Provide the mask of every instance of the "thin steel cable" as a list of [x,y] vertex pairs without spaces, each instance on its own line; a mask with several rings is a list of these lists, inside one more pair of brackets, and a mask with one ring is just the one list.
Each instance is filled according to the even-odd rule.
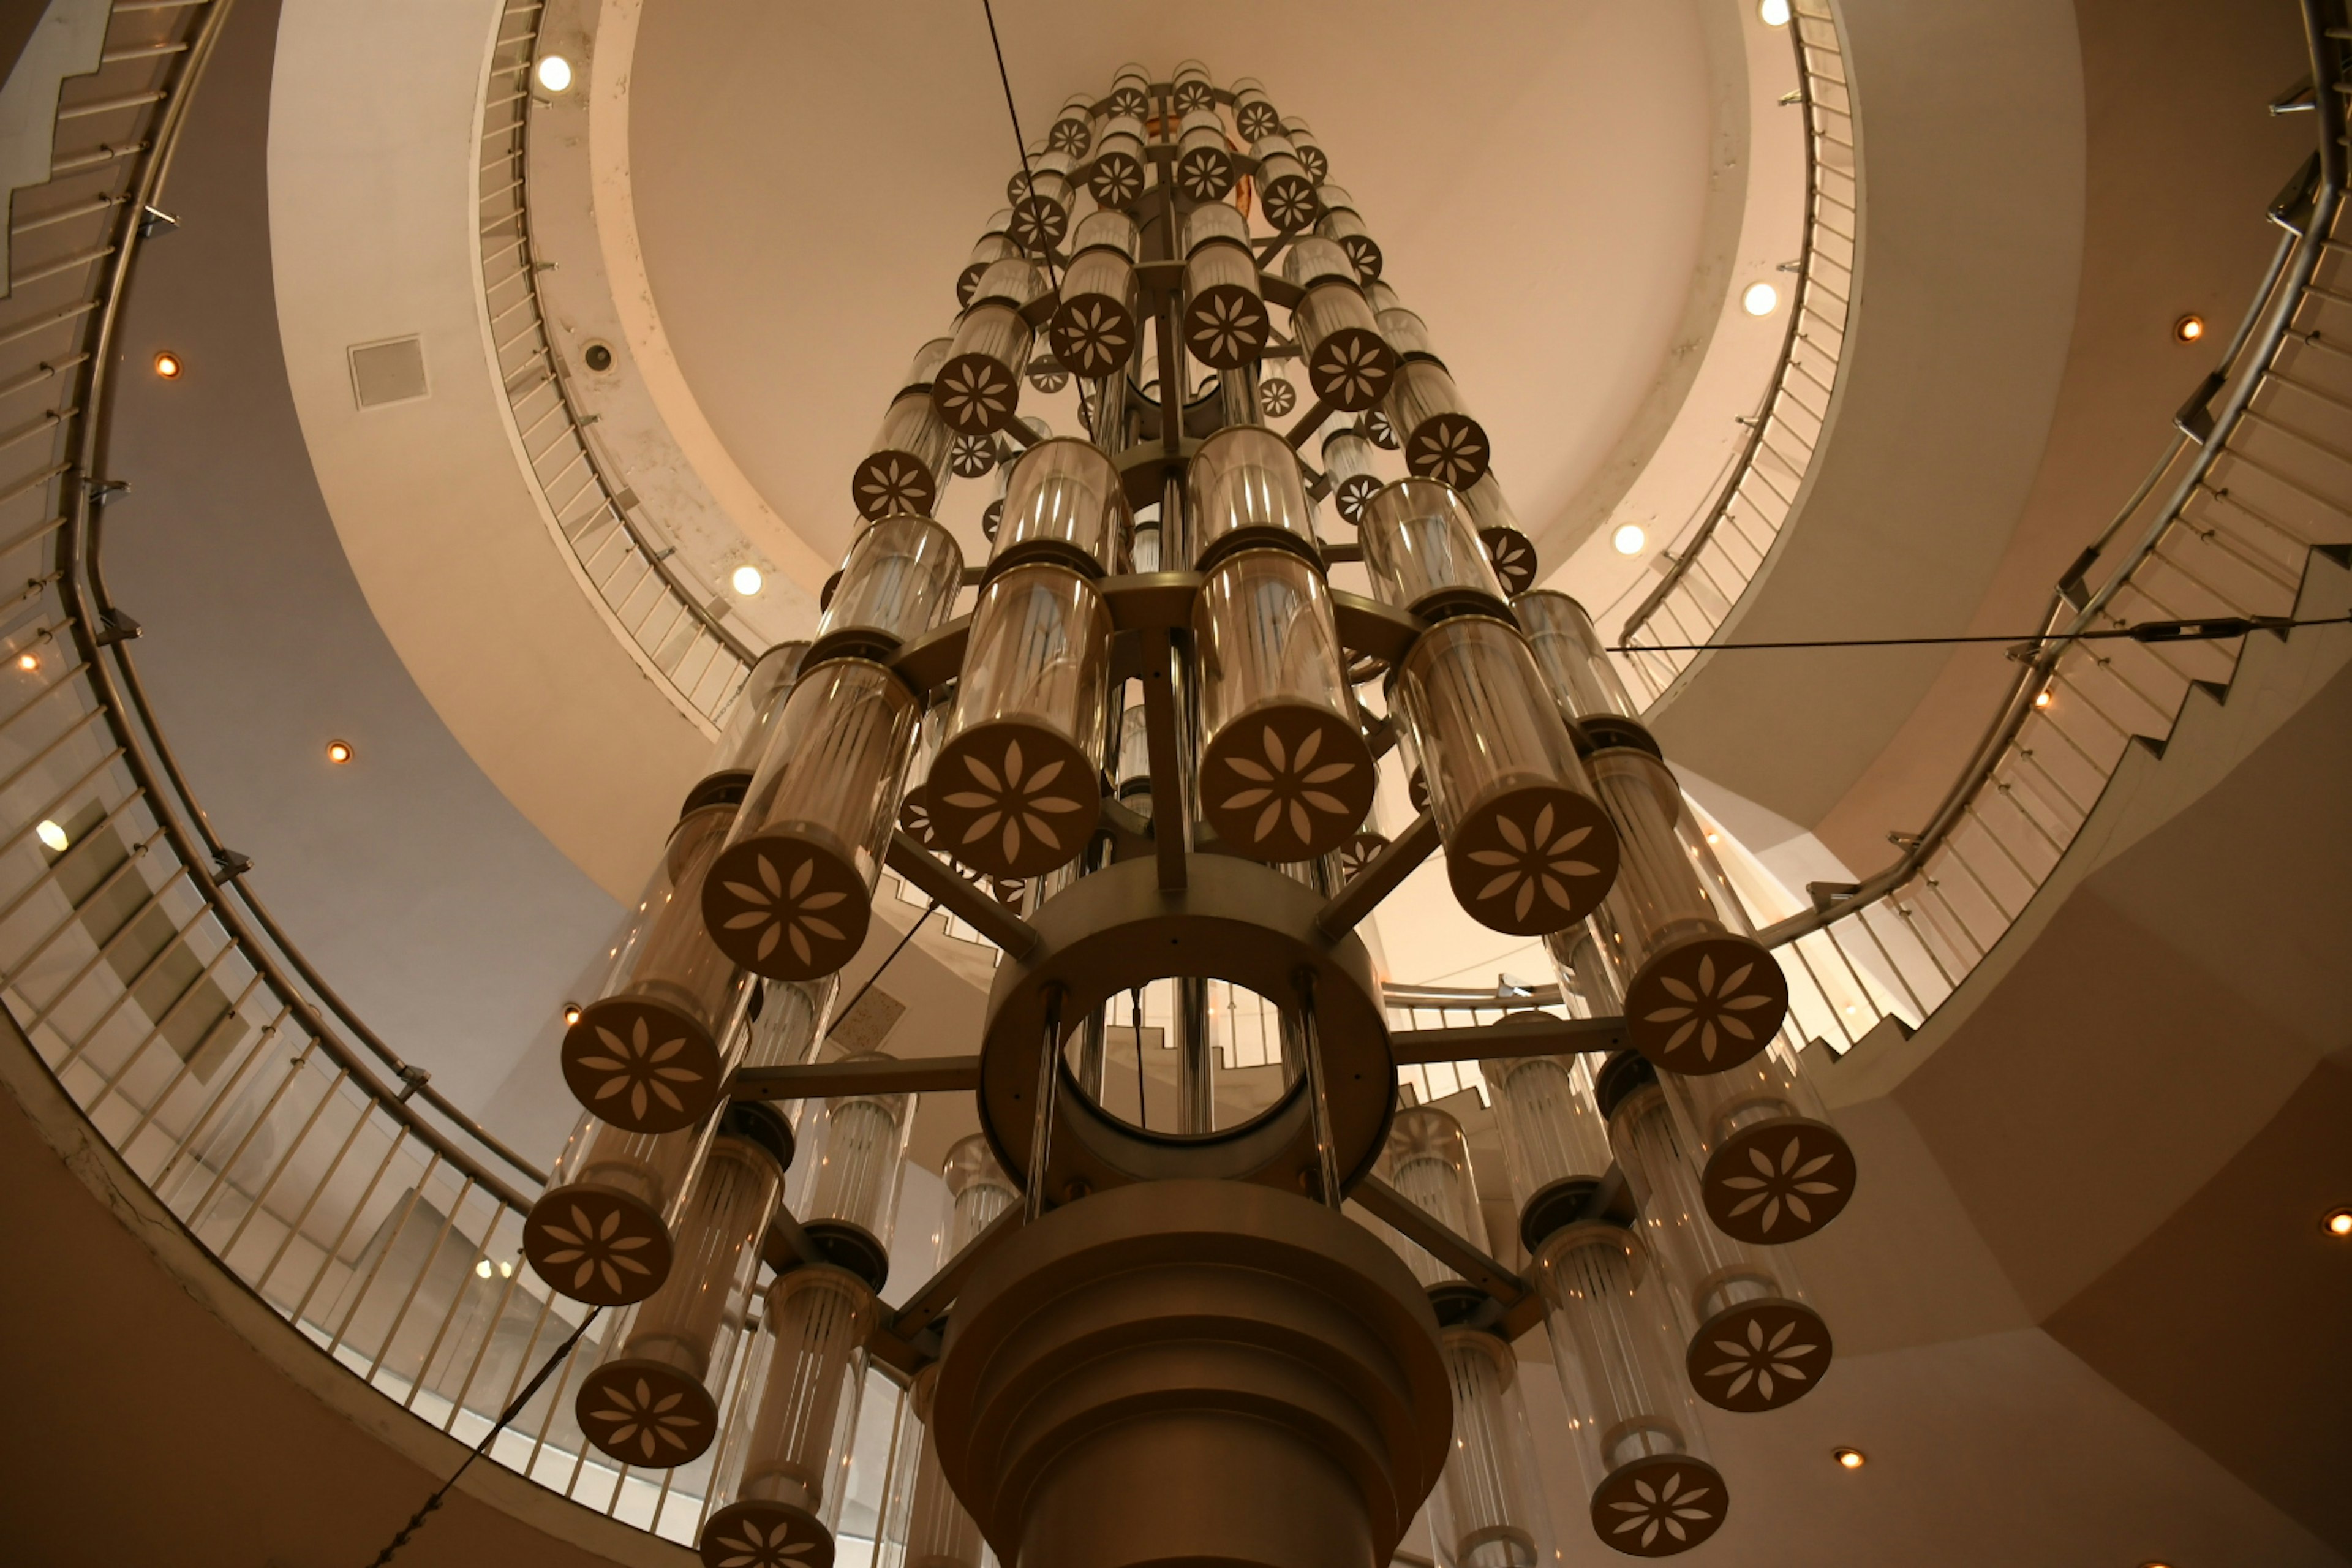
[[[982,0],[995,60],[1022,167],[1024,185],[1031,201],[1035,199],[1034,178],[1023,132],[1020,127],[1013,96],[992,11],[992,0]],[[1057,272],[1054,264],[1050,244],[1043,244],[1041,250],[1054,291],[1058,295],[1060,286]]]
[[933,912],[940,908],[940,900],[933,898],[917,921],[912,924],[870,976],[863,983],[847,1005],[841,1008],[824,1035],[828,1039],[854,1010]]
[[2075,632],[1874,638],[1832,638],[1779,641],[1612,645],[1607,651],[1623,654],[1684,651],[1728,651],[2002,644],[2038,650],[2041,647],[2081,641],[2127,639],[2144,643],[2223,640],[2260,630],[2283,631],[2303,627],[2352,623],[2352,616],[2303,619],[2288,617],[2235,616],[2143,622],[2109,629]]

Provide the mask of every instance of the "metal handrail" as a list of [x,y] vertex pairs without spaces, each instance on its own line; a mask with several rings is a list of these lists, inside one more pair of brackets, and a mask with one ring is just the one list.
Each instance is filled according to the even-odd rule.
[[[1721,604],[1711,610],[1694,601],[1689,624],[1676,615],[1677,643],[1704,643],[1723,624],[1785,527],[1815,454],[1838,381],[1848,307],[1858,269],[1859,136],[1845,139],[1856,166],[1844,174],[1856,193],[1853,202],[1832,197],[1823,184],[1822,142],[1834,139],[1823,121],[1833,112],[1850,128],[1856,123],[1833,0],[1821,0],[1818,11],[1793,5],[1788,26],[1800,83],[1792,100],[1805,119],[1803,229],[1782,343],[1744,441],[1721,487],[1684,539],[1665,551],[1666,571],[1623,621],[1618,641],[1627,647],[1696,572],[1708,580]],[[1760,483],[1779,498],[1781,514],[1761,546],[1741,540],[1755,560],[1746,566],[1725,558],[1717,563],[1738,584],[1725,594],[1702,565],[1739,501],[1757,510],[1748,488]],[[1654,700],[1688,662],[1669,660],[1666,679],[1655,680],[1641,657],[1622,660]],[[1759,469],[1769,451],[1792,477],[1789,493],[1782,497]],[[1854,235],[1843,235],[1822,220],[1823,203],[1834,199],[1856,225]],[[1815,412],[1796,395],[1793,379],[1799,373],[1816,382],[1822,407]],[[1805,445],[1804,462],[1798,466],[1769,440],[1779,432]],[[1826,384],[1797,363],[1801,346],[1828,363]],[[1810,440],[1790,424],[1785,412],[1791,407],[1803,413],[1816,432]],[[1842,297],[1822,278],[1825,268],[1843,273],[1847,290]],[[1808,335],[1808,321],[1839,336],[1833,348]],[[1826,252],[1823,232],[1838,236],[1846,247],[1845,260]],[[1827,85],[1843,96],[1843,108],[1824,102],[1820,90]],[[1831,77],[1823,68],[1834,61],[1841,73]]]

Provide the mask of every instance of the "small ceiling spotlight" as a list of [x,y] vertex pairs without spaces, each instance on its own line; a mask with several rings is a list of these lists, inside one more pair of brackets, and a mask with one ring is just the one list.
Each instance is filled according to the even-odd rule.
[[1866,1462],[1866,1457],[1860,1450],[1848,1447],[1842,1447],[1833,1450],[1833,1458],[1839,1466],[1848,1470],[1860,1469]]
[[562,1008],[562,1015],[565,1025],[569,1026],[578,1023],[583,1014],[583,1006],[575,1002],[566,1002]]
[[763,585],[763,575],[756,566],[747,563],[735,568],[731,575],[731,584],[737,595],[748,597],[759,595]]
[[1759,12],[1761,20],[1768,26],[1777,27],[1787,26],[1791,19],[1791,8],[1790,0],[1759,0]]
[[184,366],[181,359],[176,353],[170,351],[163,351],[156,354],[152,363],[154,373],[161,379],[171,380],[180,378]]
[[1612,533],[1612,545],[1618,553],[1630,556],[1639,553],[1646,544],[1646,532],[1638,523],[1628,522],[1621,525]]
[[1742,309],[1751,316],[1760,318],[1770,314],[1776,309],[1779,300],[1778,290],[1771,283],[1759,281],[1749,286],[1742,295]]
[[2035,695],[2033,705],[2037,710],[2049,708],[2053,700],[2053,692],[2046,688]]
[[352,746],[347,742],[338,739],[330,741],[325,749],[325,754],[331,763],[338,765],[349,763],[354,754]]
[[36,835],[43,845],[54,852],[62,852],[69,847],[69,838],[65,829],[52,820],[43,819],[37,825]]
[[574,79],[572,65],[566,58],[556,54],[541,56],[535,68],[535,79],[541,89],[550,94],[559,94],[568,89]]
[[29,649],[17,655],[15,660],[16,667],[21,671],[29,672],[37,671],[40,667],[40,658],[37,653]]
[[2322,1226],[2326,1233],[2332,1237],[2340,1238],[2352,1237],[2352,1206],[2339,1206],[2330,1211],[2323,1219]]
[[2177,342],[2185,344],[2197,342],[2204,336],[2207,325],[2200,316],[2192,313],[2182,316],[2173,324],[2172,334]]

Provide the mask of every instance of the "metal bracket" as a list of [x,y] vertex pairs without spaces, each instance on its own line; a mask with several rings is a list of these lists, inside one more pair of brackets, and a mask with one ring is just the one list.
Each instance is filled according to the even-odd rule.
[[1542,1300],[1528,1281],[1430,1215],[1377,1177],[1367,1177],[1349,1194],[1360,1205],[1469,1282],[1488,1294],[1502,1307],[1501,1325],[1515,1339],[1542,1319]]
[[1395,1030],[1391,1037],[1394,1058],[1399,1066],[1537,1056],[1606,1053],[1627,1048],[1631,1044],[1622,1017],[1570,1018],[1532,1011],[1514,1016],[1507,1027],[1479,1026]]
[[969,1091],[980,1084],[980,1058],[974,1056],[906,1058],[869,1057],[826,1062],[739,1068],[730,1079],[726,1092],[731,1100],[767,1101],[868,1095]]
[[924,848],[903,830],[894,830],[887,855],[887,863],[922,892],[933,898],[1015,960],[1027,956],[1036,946],[1037,933],[1023,919]]

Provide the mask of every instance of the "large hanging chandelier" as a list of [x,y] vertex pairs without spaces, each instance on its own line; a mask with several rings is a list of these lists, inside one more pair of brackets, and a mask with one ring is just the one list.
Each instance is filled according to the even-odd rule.
[[[753,668],[706,776],[689,795],[603,990],[565,1036],[562,1071],[586,1111],[524,1234],[530,1264],[557,1292],[628,1313],[575,1402],[588,1441],[627,1465],[709,1467],[702,1555],[715,1568],[828,1563],[865,1366],[888,1365],[907,1387],[882,1532],[908,1565],[1104,1568],[1167,1558],[1356,1568],[1386,1561],[1424,1502],[1449,1564],[1526,1568],[1557,1556],[1510,1342],[1546,1330],[1598,1539],[1637,1556],[1680,1552],[1724,1525],[1733,1481],[1709,1465],[1704,1424],[1773,1410],[1818,1386],[1832,1350],[1784,1248],[1836,1217],[1855,1175],[1783,1028],[1788,993],[1581,606],[1541,589],[1475,417],[1312,135],[1247,79],[1223,89],[1191,62],[1161,80],[1135,67],[1061,110],[960,276],[952,331],[922,346],[847,489],[860,521],[812,642],[772,648]],[[1003,950],[971,1056],[819,1059],[842,968],[864,944],[886,866]],[[1543,939],[1563,1004],[1489,1027],[1391,1032],[1361,921],[1434,853],[1463,910],[1494,931]],[[953,1210],[937,1273],[895,1310],[881,1301],[917,1093],[971,1092],[981,1126],[946,1161]],[[1499,1129],[1525,1273],[1491,1255],[1462,1124],[1436,1105],[1400,1105],[1400,1064],[1479,1062]],[[1204,1006],[1212,981],[1263,999],[1276,1037],[1260,1067],[1219,1066]],[[993,483],[977,568],[933,514],[955,478]],[[1166,995],[1173,1115],[1150,1116],[1145,993]],[[1377,766],[1401,750],[1417,817],[1387,837],[1372,822]],[[1076,381],[1083,433],[1052,436],[1020,404]],[[1330,585],[1340,563],[1361,563],[1369,595]]]

